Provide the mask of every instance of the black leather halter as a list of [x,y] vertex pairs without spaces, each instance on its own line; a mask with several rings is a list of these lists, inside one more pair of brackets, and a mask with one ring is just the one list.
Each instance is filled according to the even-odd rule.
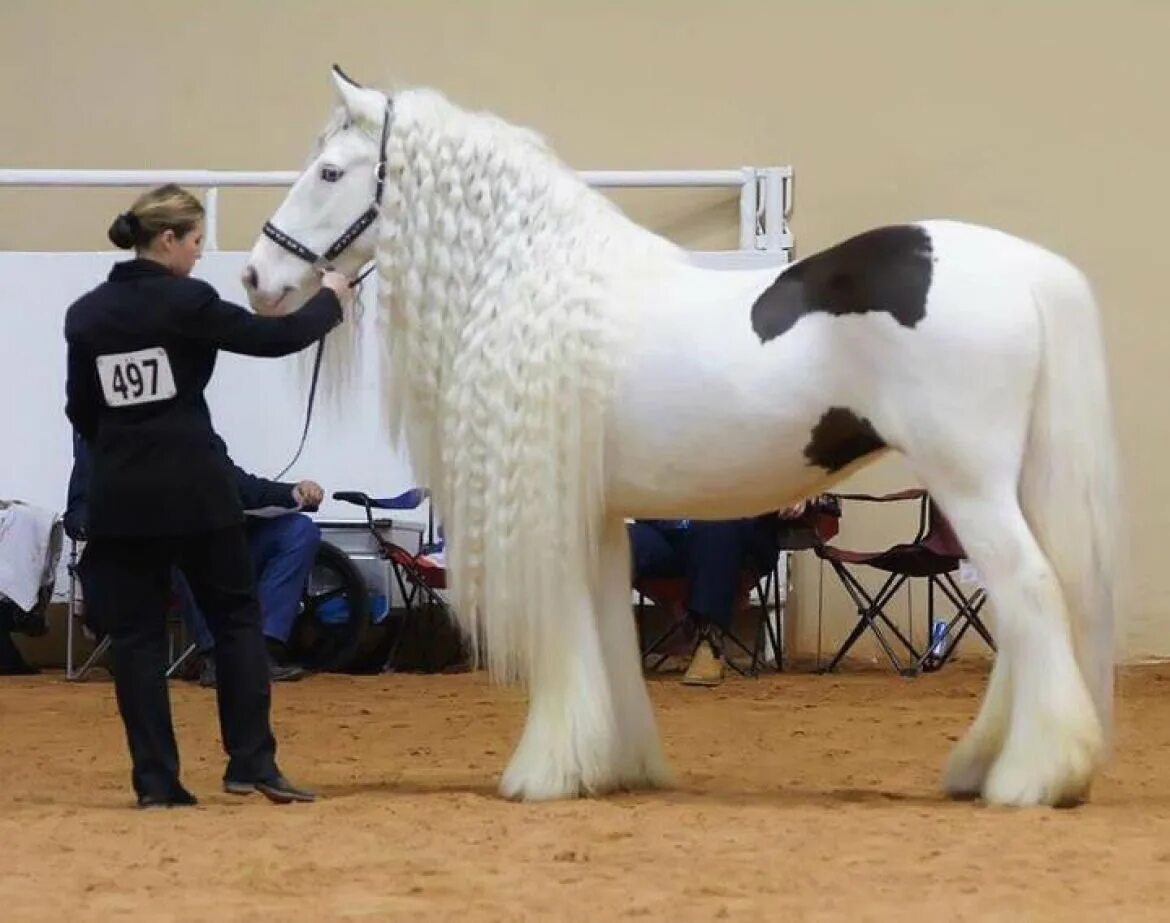
[[[386,165],[386,148],[392,113],[392,102],[387,100],[379,147],[379,159],[375,170],[376,188],[373,203],[320,255],[270,222],[263,224],[262,233],[283,249],[305,261],[315,268],[325,269],[359,237],[377,218],[384,188]],[[355,280],[354,285],[370,272],[371,266]]]

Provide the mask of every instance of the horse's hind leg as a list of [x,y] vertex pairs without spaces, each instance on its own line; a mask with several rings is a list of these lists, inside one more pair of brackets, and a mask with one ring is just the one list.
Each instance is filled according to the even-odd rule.
[[[996,482],[986,471],[937,468],[922,472],[925,483],[945,513],[985,582],[995,608],[1000,664],[978,720],[952,759],[947,784],[959,793],[970,790],[983,772],[982,795],[991,803],[1016,805],[1066,805],[1084,799],[1104,751],[1103,733],[1089,692],[1075,659],[1069,615],[1057,576],[1023,516],[1016,495],[1014,477]],[[1002,746],[988,767],[988,761],[1002,735]]]
[[618,738],[615,755],[615,775],[622,788],[663,787],[671,781],[644,678],[636,628],[631,603],[631,564],[627,527],[623,519],[611,517],[605,526],[601,548],[597,617],[602,649],[608,674]]

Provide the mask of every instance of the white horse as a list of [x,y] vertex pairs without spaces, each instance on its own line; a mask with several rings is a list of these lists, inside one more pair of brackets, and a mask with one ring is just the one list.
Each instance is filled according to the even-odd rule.
[[995,602],[999,651],[978,719],[952,754],[944,780],[949,794],[1011,805],[1068,804],[1083,800],[1105,755],[1111,719],[1117,474],[1106,369],[1096,305],[1084,276],[1063,258],[1001,232],[946,220],[874,229],[780,270],[714,271],[694,267],[680,248],[635,224],[558,160],[537,136],[486,114],[465,112],[432,90],[411,89],[391,95],[356,85],[334,69],[340,104],[301,175],[251,253],[245,281],[257,311],[284,311],[300,303],[317,267],[327,262],[352,275],[370,258],[377,260],[391,425],[405,435],[415,469],[431,488],[447,534],[454,609],[494,677],[525,682],[531,697],[526,729],[500,785],[507,797],[545,799],[667,783],[668,773],[642,675],[630,600],[630,561],[624,517],[740,518],[776,509],[824,489],[891,448],[902,453],[950,519]]

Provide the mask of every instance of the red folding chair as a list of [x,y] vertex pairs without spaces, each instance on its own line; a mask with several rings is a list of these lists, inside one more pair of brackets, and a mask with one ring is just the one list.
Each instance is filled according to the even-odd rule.
[[385,522],[375,523],[372,510],[415,510],[429,497],[429,490],[416,488],[391,498],[377,499],[360,492],[336,492],[333,499],[356,504],[364,508],[370,531],[383,558],[389,563],[403,603],[404,617],[391,643],[383,669],[386,673],[397,670],[407,635],[418,636],[413,659],[417,668],[427,672],[436,672],[465,662],[465,651],[456,621],[442,593],[447,587],[442,530],[436,531],[433,512],[428,509],[428,527],[415,549],[409,549],[392,541]]
[[[832,567],[857,608],[858,621],[823,672],[833,672],[865,632],[871,631],[896,671],[906,676],[936,670],[947,664],[964,635],[973,628],[994,652],[995,642],[979,615],[987,600],[983,587],[968,595],[953,578],[966,555],[952,527],[924,489],[911,489],[880,496],[861,494],[835,494],[837,500],[882,503],[916,500],[920,503],[918,529],[913,541],[893,545],[881,551],[861,552],[820,544],[815,553]],[[886,608],[901,588],[914,579],[925,579],[927,592],[927,649],[920,652],[887,615]],[[871,595],[850,567],[870,567],[888,574],[877,592]],[[935,590],[950,602],[956,613],[946,622],[935,620]],[[905,660],[900,659],[894,645],[896,641]]]

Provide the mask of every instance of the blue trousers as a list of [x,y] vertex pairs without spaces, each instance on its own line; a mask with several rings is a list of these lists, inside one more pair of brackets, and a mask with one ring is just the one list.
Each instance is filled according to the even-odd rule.
[[[295,513],[273,518],[248,518],[246,531],[255,575],[264,636],[282,643],[287,642],[293,629],[299,606],[320,542],[320,530],[316,523],[304,514]],[[200,651],[210,651],[215,644],[203,614],[196,604],[187,581],[180,571],[175,571],[175,588],[178,594],[184,622]]]
[[685,528],[679,527],[677,521],[639,520],[629,526],[634,576],[687,578],[686,608],[698,621],[724,629],[729,629],[742,573],[746,568],[760,574],[769,566],[777,553],[778,524],[774,515],[752,519],[722,520],[688,520]]

